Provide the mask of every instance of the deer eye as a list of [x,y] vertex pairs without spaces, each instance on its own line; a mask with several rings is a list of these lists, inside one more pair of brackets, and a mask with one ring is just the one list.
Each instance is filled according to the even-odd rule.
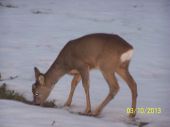
[[40,94],[37,92],[36,91],[35,96],[38,96]]

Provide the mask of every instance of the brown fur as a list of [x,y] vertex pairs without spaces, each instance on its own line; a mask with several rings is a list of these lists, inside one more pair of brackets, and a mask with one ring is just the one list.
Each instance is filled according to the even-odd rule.
[[[98,115],[101,111],[110,101],[117,93],[119,89],[119,86],[116,80],[115,76],[115,72],[119,74],[127,83],[132,93],[132,108],[136,108],[137,87],[135,82],[130,74],[128,70],[128,65],[129,67],[130,60],[121,62],[120,58],[122,54],[128,51],[133,49],[133,47],[120,37],[118,35],[98,33],[99,34],[90,34],[68,42],[61,51],[59,55],[47,72],[42,76],[44,76],[44,84],[39,82],[38,76],[42,75],[39,71],[38,75],[35,68],[36,82],[34,85],[34,91],[40,92],[38,93],[41,95],[47,95],[41,99],[36,103],[42,104],[49,94],[52,89],[54,84],[65,74],[70,74],[75,75],[71,84],[71,90],[67,101],[64,105],[68,106],[71,104],[74,91],[79,81],[82,79],[83,86],[85,91],[87,103],[85,113],[89,115]],[[89,71],[94,68],[100,69],[102,73],[108,84],[110,90],[108,95],[105,99],[96,109],[92,114],[91,109],[89,86]],[[44,93],[41,87],[45,87],[47,89]],[[35,96],[35,92],[34,93],[34,98],[35,104],[37,96]],[[135,113],[129,115],[131,116],[135,116]]]

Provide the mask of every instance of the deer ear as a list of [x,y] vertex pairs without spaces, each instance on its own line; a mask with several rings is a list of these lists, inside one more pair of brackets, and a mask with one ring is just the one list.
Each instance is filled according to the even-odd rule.
[[40,76],[40,72],[38,68],[36,67],[34,67],[35,77],[37,81],[39,77]]
[[45,85],[45,79],[43,75],[41,74],[40,76],[39,74],[38,81],[41,85]]

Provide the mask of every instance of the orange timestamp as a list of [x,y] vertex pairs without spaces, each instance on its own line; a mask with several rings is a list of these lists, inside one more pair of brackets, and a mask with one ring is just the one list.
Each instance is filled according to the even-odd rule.
[[140,107],[135,109],[133,108],[127,108],[126,111],[129,115],[129,113],[132,114],[138,113],[143,114],[161,114],[162,111],[160,107],[155,107],[157,108],[153,107],[144,107],[146,108],[142,107]]

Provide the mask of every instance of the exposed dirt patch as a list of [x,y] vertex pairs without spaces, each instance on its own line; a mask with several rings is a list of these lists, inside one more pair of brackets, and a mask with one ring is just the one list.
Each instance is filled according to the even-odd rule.
[[[4,82],[1,86],[0,84],[0,99],[6,99],[18,101],[28,104],[33,105],[33,102],[28,100],[21,94],[16,92],[17,91],[11,90],[8,89],[6,84]],[[51,100],[53,101],[46,101],[43,105],[43,107],[51,107],[52,108],[57,107],[55,104],[55,100]]]

